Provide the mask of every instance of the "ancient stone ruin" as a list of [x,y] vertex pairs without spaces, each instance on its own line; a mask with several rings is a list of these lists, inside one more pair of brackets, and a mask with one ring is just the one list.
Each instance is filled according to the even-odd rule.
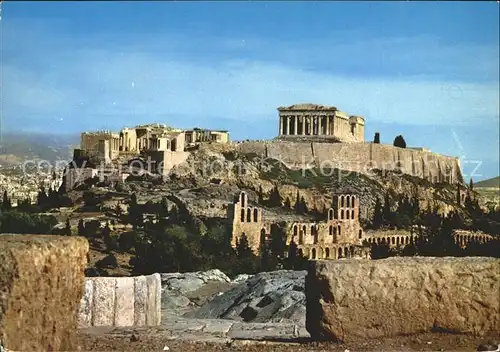
[[77,314],[80,301],[83,293],[84,275],[89,247],[87,240],[80,237],[47,236],[39,235],[15,235],[1,234],[0,239],[0,338],[3,348],[14,351],[35,351],[76,350],[74,335],[77,324]]
[[311,261],[306,279],[306,327],[313,339],[320,340],[347,341],[351,340],[413,334],[434,331],[480,335],[500,331],[500,260],[492,258],[473,257],[457,258],[452,257],[438,258],[429,257],[403,258],[395,258],[374,261]]

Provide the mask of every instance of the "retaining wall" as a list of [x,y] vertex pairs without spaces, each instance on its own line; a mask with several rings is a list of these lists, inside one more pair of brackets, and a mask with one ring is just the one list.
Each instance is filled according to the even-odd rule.
[[161,278],[159,274],[154,274],[148,276],[126,277],[100,277],[86,278],[84,288],[84,294],[81,300],[78,318],[78,324],[80,328],[95,326],[115,326],[119,327],[136,326],[156,326],[160,324],[161,320]]
[[454,157],[446,156],[426,151],[408,149],[395,147],[391,145],[368,143],[325,143],[278,141],[270,141],[260,142],[250,141],[236,144],[236,149],[242,153],[255,153],[261,156],[280,160],[290,168],[327,167],[335,167],[343,170],[352,171],[368,174],[374,169],[397,171],[410,175],[426,179],[431,182],[440,182],[459,183],[463,182],[459,159]]

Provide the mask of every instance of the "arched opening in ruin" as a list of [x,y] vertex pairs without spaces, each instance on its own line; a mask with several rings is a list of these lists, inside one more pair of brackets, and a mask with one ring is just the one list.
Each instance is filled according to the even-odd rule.
[[361,239],[362,239],[362,230],[360,229],[358,234],[358,238]]
[[258,209],[254,208],[253,214],[254,220],[254,222],[258,222]]
[[338,257],[339,259],[342,258],[342,248],[338,248]]
[[251,210],[249,207],[247,210],[247,222],[251,222]]
[[330,250],[327,246],[327,248],[325,248],[325,258],[330,258]]
[[311,255],[311,259],[316,259],[316,249],[314,248],[312,248]]
[[344,203],[345,201],[344,196],[342,196],[340,197],[341,203],[341,207],[344,207]]
[[344,210],[341,210],[341,216],[340,214],[341,219],[344,219]]
[[354,208],[355,206],[355,201],[356,197],[354,196],[352,196],[351,201],[351,207]]
[[329,227],[329,235],[332,236],[333,236],[333,227],[331,224]]
[[350,219],[350,210],[346,210],[346,219]]
[[350,202],[351,204],[350,200],[350,196],[348,194],[346,197],[346,207],[350,207]]
[[297,237],[298,231],[297,225],[294,225],[293,228],[293,234],[294,238],[296,235]]
[[396,245],[399,246],[400,244],[400,240],[398,236],[396,239]]
[[352,210],[351,213],[351,219],[354,219],[354,210]]
[[245,194],[246,196],[245,192],[243,192],[240,194],[240,198],[241,206],[244,207],[246,206],[245,201]]
[[396,238],[392,237],[392,242],[393,246],[395,243],[395,239]]
[[331,220],[333,220],[334,215],[332,214],[334,214],[333,209],[329,209],[328,215],[328,219]]
[[355,251],[354,247],[351,246],[350,249],[350,257],[354,257],[354,249]]
[[302,229],[303,235],[307,235],[307,230],[306,232],[307,228],[306,225],[303,225]]
[[300,248],[299,247],[298,252],[299,257],[303,257],[304,255],[302,248]]
[[344,256],[347,258],[351,257],[350,256],[349,248],[348,247],[344,247]]
[[243,209],[241,209],[241,222],[245,222],[245,210]]
[[341,235],[341,227],[342,226],[338,225],[338,232],[339,238]]

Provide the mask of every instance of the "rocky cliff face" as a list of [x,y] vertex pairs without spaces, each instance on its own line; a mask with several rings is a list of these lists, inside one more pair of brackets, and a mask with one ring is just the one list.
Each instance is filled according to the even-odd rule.
[[[370,219],[377,198],[382,200],[386,192],[395,197],[402,194],[419,198],[421,209],[437,205],[443,213],[455,208],[456,196],[456,186],[446,183],[432,183],[421,178],[395,172],[384,172],[375,170],[371,175],[338,169],[312,168],[301,170],[293,169],[276,159],[271,158],[263,159],[256,153],[240,152],[234,145],[203,145],[188,158],[186,162],[173,168],[168,181],[171,186],[174,199],[185,206],[194,216],[225,217],[228,204],[239,191],[243,189],[249,194],[249,200],[255,202],[260,188],[266,196],[276,185],[284,202],[288,198],[293,207],[298,192],[305,200],[309,209],[324,212],[331,204],[332,192],[356,192],[360,199],[360,215],[362,220]],[[275,210],[267,210],[271,217]]]

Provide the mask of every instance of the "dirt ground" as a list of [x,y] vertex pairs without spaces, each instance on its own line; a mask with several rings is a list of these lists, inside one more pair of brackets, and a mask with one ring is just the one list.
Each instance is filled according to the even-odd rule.
[[226,343],[185,342],[166,338],[156,335],[106,336],[85,335],[79,334],[80,350],[89,351],[179,351],[185,352],[198,351],[208,352],[219,351],[263,352],[278,351],[296,352],[315,351],[337,351],[342,352],[353,351],[470,351],[485,350],[494,351],[500,340],[500,334],[483,337],[476,337],[465,335],[444,334],[436,333],[428,333],[418,335],[353,342],[344,344],[336,343],[320,343],[307,341],[295,342],[266,342],[238,340]]

